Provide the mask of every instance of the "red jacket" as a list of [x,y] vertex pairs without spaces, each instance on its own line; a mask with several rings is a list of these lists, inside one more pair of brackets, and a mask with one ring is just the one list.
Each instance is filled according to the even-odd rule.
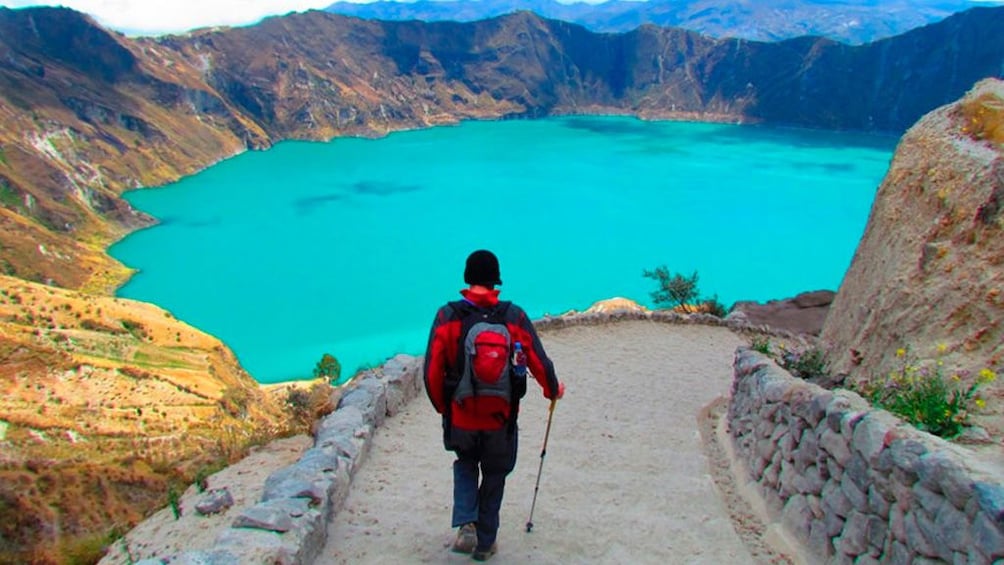
[[[449,305],[441,307],[437,313],[431,330],[424,363],[424,377],[427,394],[438,413],[443,414],[446,407],[446,401],[443,397],[444,382],[448,373],[455,373],[461,336],[461,315]],[[532,324],[524,311],[513,303],[509,305],[506,324],[513,342],[520,341],[527,355],[527,363],[529,370],[542,388],[546,398],[553,399],[558,395],[558,382],[552,362],[547,356]],[[450,411],[452,424],[458,428],[470,430],[499,430],[506,423],[498,418],[499,413],[509,418],[509,403],[501,398],[492,396],[470,397],[462,405],[454,402]],[[480,307],[492,307],[499,303],[499,289],[481,293],[465,289],[460,292],[468,302]]]

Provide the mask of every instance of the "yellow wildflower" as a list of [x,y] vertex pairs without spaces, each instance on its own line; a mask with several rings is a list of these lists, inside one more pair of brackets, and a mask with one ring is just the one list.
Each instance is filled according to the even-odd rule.
[[989,368],[985,368],[980,370],[978,374],[978,382],[984,384],[992,382],[997,379],[997,374]]
[[938,353],[945,353],[947,350],[947,345],[942,343],[943,344],[938,344],[937,349]]
[[960,376],[958,374],[954,374],[951,376],[951,380],[955,382],[960,382],[961,380]]
[[906,352],[904,348],[900,348],[896,350],[896,357],[904,357]]
[[976,407],[981,409],[985,407],[986,403],[984,399],[980,398],[976,398],[973,403],[977,406]]

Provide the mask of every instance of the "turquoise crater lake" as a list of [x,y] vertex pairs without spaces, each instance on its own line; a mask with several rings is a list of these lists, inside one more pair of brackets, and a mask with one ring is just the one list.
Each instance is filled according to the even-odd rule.
[[534,317],[585,308],[600,299],[621,295],[649,305],[653,281],[642,277],[642,271],[665,263],[672,272],[700,273],[699,289],[728,305],[738,300],[764,301],[839,286],[864,228],[876,190],[888,167],[896,137],[699,123],[649,122],[623,117],[570,117],[528,121],[479,122],[392,134],[382,139],[339,138],[327,143],[284,142],[265,152],[247,152],[169,186],[129,192],[128,201],[161,220],[157,226],[132,234],[112,247],[111,254],[139,272],[118,292],[119,296],[150,301],[227,342],[257,381],[274,382],[308,377],[324,351],[339,357],[345,374],[399,352],[422,353],[436,307],[459,296],[465,255],[477,248],[492,248],[501,259],[503,297],[517,301]]

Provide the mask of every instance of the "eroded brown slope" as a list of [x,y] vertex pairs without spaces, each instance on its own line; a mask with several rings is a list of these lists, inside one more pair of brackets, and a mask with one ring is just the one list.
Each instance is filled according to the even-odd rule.
[[290,423],[283,401],[267,394],[240,367],[235,357],[221,342],[177,320],[161,308],[129,300],[89,295],[0,276],[0,525],[0,562],[50,562],[74,553],[74,545],[101,538],[114,528],[125,529],[165,502],[168,485],[190,482],[202,471],[241,456],[250,444],[285,433]]
[[43,8],[28,10],[0,10],[0,121],[0,184],[4,273],[70,288],[109,292],[127,276],[124,269],[105,255],[106,246],[126,232],[151,221],[133,210],[118,196],[127,188],[160,184],[198,170],[253,143],[242,136],[240,116],[230,113],[219,119],[212,109],[226,104],[207,90],[196,72],[179,64],[162,62],[137,43],[101,29],[80,14],[64,9]]

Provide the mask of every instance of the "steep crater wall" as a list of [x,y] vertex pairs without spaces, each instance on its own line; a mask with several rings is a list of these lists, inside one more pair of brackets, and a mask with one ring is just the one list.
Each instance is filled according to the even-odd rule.
[[283,139],[327,139],[347,135],[382,135],[391,131],[478,119],[614,112],[642,117],[739,122],[762,122],[834,129],[902,131],[928,110],[955,99],[980,78],[1002,75],[1004,9],[974,9],[934,25],[869,45],[850,46],[812,36],[776,43],[707,38],[684,30],[646,26],[624,34],[596,34],[576,25],[540,18],[525,12],[473,23],[374,22],[316,12],[269,18],[252,27],[199,30],[186,35],[135,39],[108,32],[80,13],[56,8],[0,9],[0,195],[0,241],[6,273],[70,288],[106,292],[125,278],[124,269],[101,252],[118,237],[151,221],[118,198],[124,189],[163,184],[245,150],[266,148]]

